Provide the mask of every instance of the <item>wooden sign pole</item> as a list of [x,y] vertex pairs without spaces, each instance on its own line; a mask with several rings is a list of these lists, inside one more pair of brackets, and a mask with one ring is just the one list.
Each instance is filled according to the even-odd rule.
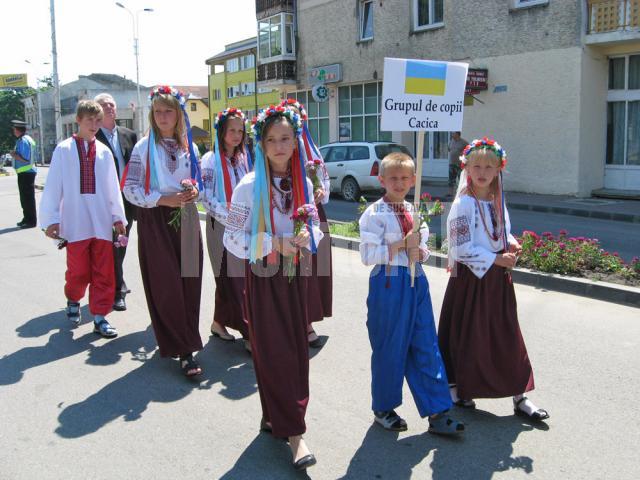
[[[417,136],[416,172],[416,184],[414,188],[414,200],[413,223],[413,232],[419,231],[420,227],[420,216],[419,211],[422,180],[422,166],[425,131],[418,131]],[[410,265],[411,283],[411,287],[414,287],[415,279],[415,263],[411,262]]]

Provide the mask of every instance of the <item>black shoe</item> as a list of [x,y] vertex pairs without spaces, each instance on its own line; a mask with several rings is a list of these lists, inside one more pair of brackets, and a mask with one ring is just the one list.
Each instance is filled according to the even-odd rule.
[[309,454],[292,463],[294,467],[297,470],[303,470],[316,464],[316,459],[314,455],[313,454]]
[[124,311],[127,309],[126,304],[124,298],[116,298],[113,305],[113,310],[118,311]]
[[21,227],[26,223],[24,219],[22,220],[16,224],[16,226]]
[[38,225],[35,223],[25,223],[27,222],[18,225],[20,229],[25,229],[34,228]]

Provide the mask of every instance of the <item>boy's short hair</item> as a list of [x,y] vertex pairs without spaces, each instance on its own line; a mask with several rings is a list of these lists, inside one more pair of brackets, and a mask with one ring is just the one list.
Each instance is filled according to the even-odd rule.
[[100,104],[93,100],[80,100],[77,106],[76,113],[77,118],[81,119],[87,116],[98,116],[99,118],[103,118],[104,114],[103,110]]
[[386,168],[404,168],[411,169],[414,174],[415,172],[415,163],[412,157],[406,153],[400,152],[393,152],[388,154],[382,159],[379,172],[380,176],[384,175]]

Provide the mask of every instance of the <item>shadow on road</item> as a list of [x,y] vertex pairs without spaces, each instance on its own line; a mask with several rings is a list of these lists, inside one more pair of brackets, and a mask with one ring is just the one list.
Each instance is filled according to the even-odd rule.
[[[213,348],[207,344],[197,357],[203,368],[203,375],[193,381],[184,377],[177,361],[171,359],[161,358],[157,350],[150,356],[140,347],[141,341],[130,341],[125,344],[134,348],[127,350],[132,353],[132,360],[141,362],[141,366],[109,384],[83,401],[67,406],[58,417],[59,425],[55,432],[63,438],[77,438],[93,433],[119,417],[123,417],[125,421],[134,421],[140,418],[151,402],[168,403],[177,401],[187,396],[196,389],[207,390],[219,382],[222,386],[221,395],[231,399],[241,399],[256,392],[255,376],[250,360],[240,345],[227,345],[217,342]],[[106,345],[98,352],[96,348],[89,355],[88,364],[102,365],[120,355],[125,350],[114,345],[110,348]],[[151,340],[151,351],[156,347],[150,327],[146,331],[129,335],[124,338],[140,335]],[[109,343],[116,344],[117,338]]]
[[[48,334],[53,331],[45,345],[33,347],[27,347],[0,358],[0,385],[7,385],[19,382],[27,370],[70,357],[77,354],[88,351],[89,357],[87,364],[104,365],[116,363],[121,357],[124,352],[135,350],[142,346],[154,348],[153,339],[148,332],[139,332],[121,337],[108,341],[91,332],[74,339],[73,325],[67,320],[64,311],[57,311],[32,319],[16,329],[19,337],[28,338],[37,338]],[[83,324],[92,321],[86,305],[82,310]]]
[[[513,457],[513,444],[520,433],[536,429],[549,430],[546,424],[530,424],[521,418],[514,416],[499,417],[485,411],[478,410],[470,412],[455,412],[455,417],[467,423],[467,430],[463,438],[451,438],[432,435],[427,432],[398,440],[398,433],[385,431],[375,424],[370,427],[361,445],[353,456],[347,471],[341,480],[367,478],[392,478],[396,480],[411,479],[412,469],[419,464],[433,451],[432,478],[436,480],[448,480],[454,478],[458,480],[490,480],[496,472],[505,472],[509,470],[519,470],[528,474],[533,473],[533,459],[526,456]],[[424,429],[428,425],[425,418]]]
[[[230,470],[220,477],[220,480],[232,480],[253,478],[262,480],[277,479],[306,479],[310,478],[305,471],[296,472],[291,463],[291,451],[287,443],[273,438],[270,434],[260,432],[244,451]],[[313,472],[313,468],[319,467],[314,467],[309,471]]]
[[17,227],[10,227],[2,229],[0,229],[0,235],[1,235],[21,230],[20,228],[16,226]]

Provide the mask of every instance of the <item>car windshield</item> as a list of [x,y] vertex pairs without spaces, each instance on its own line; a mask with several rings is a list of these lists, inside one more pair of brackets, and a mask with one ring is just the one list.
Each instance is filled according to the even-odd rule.
[[374,146],[376,155],[379,159],[383,159],[387,154],[395,152],[401,152],[406,154],[411,155],[410,151],[403,145],[397,144],[383,144]]

